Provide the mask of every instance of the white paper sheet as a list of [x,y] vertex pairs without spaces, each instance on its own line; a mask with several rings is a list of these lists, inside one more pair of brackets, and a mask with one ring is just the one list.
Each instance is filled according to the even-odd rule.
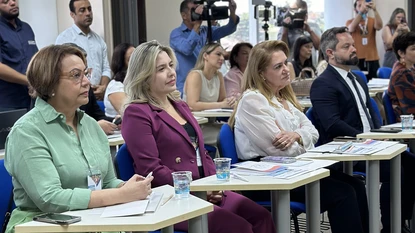
[[102,218],[109,217],[116,217],[127,216],[144,214],[146,210],[149,200],[139,200],[141,201],[136,201],[123,204],[122,204],[111,206],[106,207],[102,214],[101,215]]

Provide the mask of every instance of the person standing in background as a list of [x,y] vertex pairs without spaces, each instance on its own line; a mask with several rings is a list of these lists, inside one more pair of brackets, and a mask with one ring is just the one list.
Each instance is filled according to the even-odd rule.
[[19,8],[17,0],[2,0],[0,3],[0,110],[30,108],[31,99],[28,92],[28,80],[25,74],[29,62],[33,56],[38,50],[35,39],[34,33],[30,25],[22,21],[18,18],[19,14]]
[[57,38],[55,44],[74,43],[83,48],[88,53],[88,66],[92,68],[91,79],[92,88],[97,99],[99,100],[103,100],[106,88],[111,78],[111,71],[107,56],[107,46],[104,40],[96,33],[89,28],[93,21],[93,14],[91,5],[88,0],[70,0],[69,4],[70,14],[74,21],[73,26],[62,32]]
[[[376,8],[376,4],[372,1],[367,3],[365,0],[356,0],[354,4],[354,8],[356,13],[356,17],[347,21],[346,24],[353,38],[357,52],[357,56],[359,60],[358,66],[360,70],[364,71],[368,71],[368,75],[366,75],[368,80],[374,77],[377,77],[377,71],[380,66],[379,63],[379,56],[377,51],[376,38],[376,31],[382,30],[383,24],[382,20]],[[373,11],[375,18],[368,17],[369,10]]]
[[396,8],[392,13],[391,17],[388,23],[384,27],[382,33],[382,37],[385,49],[386,50],[384,56],[383,67],[388,67],[392,68],[394,64],[398,59],[392,47],[394,39],[401,33],[410,31],[410,30],[407,24],[405,11],[401,8]]

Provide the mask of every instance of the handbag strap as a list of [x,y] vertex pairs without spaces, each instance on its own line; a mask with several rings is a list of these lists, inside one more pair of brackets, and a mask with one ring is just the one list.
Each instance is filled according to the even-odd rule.
[[1,233],[5,233],[7,226],[8,223],[10,219],[12,210],[13,202],[14,193],[13,195],[13,190],[12,188],[9,200],[7,209],[5,215],[4,221],[2,226]]

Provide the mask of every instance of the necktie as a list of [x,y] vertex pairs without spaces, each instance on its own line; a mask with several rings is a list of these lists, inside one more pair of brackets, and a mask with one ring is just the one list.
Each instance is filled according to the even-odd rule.
[[361,104],[365,114],[369,122],[371,130],[372,129],[374,129],[374,125],[371,117],[369,113],[368,114],[367,106],[363,100],[359,90],[356,83],[356,79],[352,73],[348,72],[347,77],[351,79],[353,86],[358,96],[359,100]]

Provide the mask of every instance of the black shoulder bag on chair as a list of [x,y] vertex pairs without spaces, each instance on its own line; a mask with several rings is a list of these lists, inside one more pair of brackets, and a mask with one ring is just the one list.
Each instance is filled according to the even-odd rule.
[[1,231],[1,233],[5,233],[6,231],[7,225],[10,219],[12,210],[13,200],[13,189],[12,189],[8,205],[7,210],[5,214],[5,216]]

